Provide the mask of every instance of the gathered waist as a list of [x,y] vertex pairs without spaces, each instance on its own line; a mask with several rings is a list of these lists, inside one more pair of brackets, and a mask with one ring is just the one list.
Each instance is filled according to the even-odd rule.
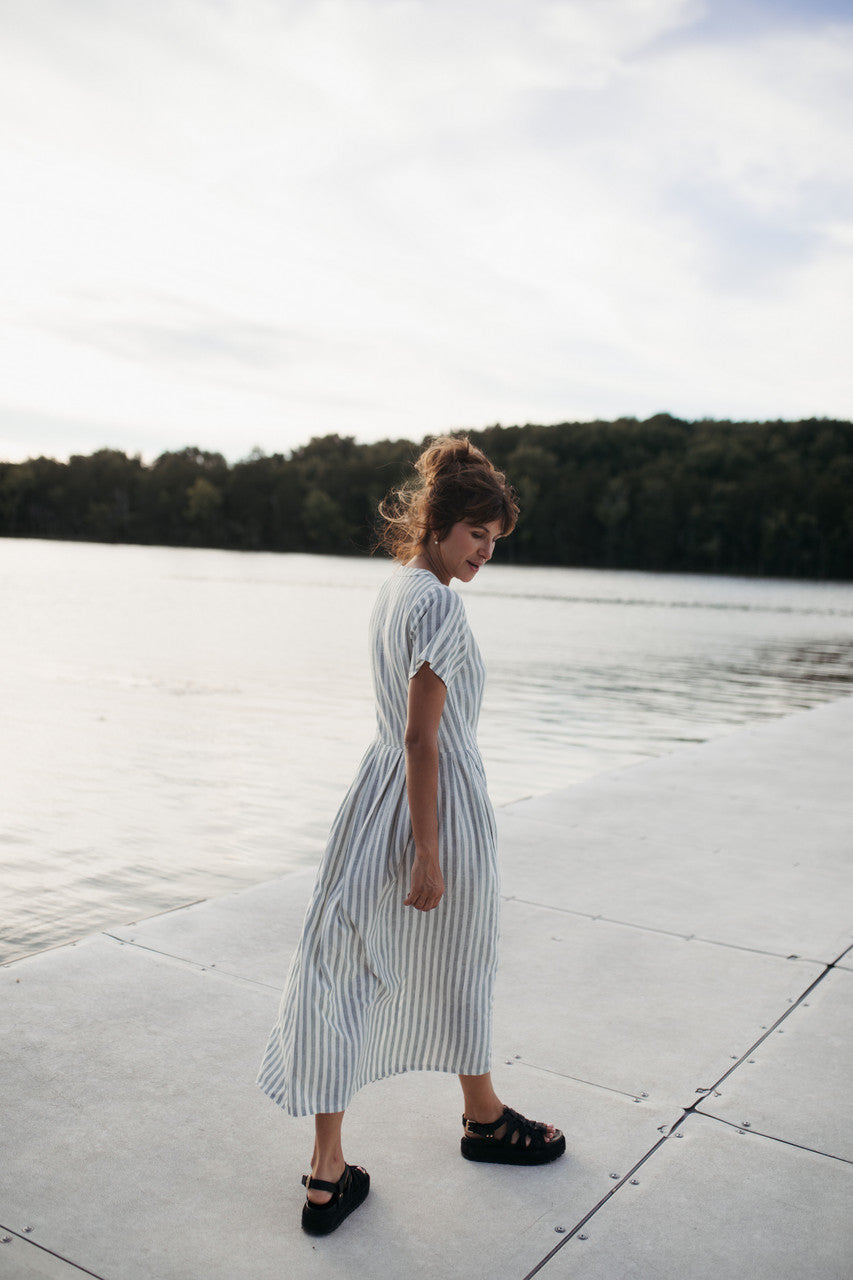
[[[470,743],[450,744],[439,741],[438,748],[438,755],[465,758],[474,758],[479,762],[481,758],[477,742],[473,739]],[[380,750],[391,753],[395,753],[402,756],[405,751],[405,744],[399,740],[377,735],[369,746],[368,751]]]

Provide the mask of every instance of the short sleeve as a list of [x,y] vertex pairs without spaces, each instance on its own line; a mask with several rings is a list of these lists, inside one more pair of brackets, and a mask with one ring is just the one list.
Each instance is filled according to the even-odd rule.
[[422,600],[409,623],[410,649],[409,678],[413,677],[424,663],[428,665],[448,688],[464,663],[467,652],[467,623],[462,599],[449,588],[441,587]]

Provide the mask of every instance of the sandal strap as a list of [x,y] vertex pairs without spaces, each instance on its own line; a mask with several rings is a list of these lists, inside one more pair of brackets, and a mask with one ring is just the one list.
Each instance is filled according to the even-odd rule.
[[303,1175],[301,1180],[302,1184],[307,1189],[313,1189],[321,1191],[325,1191],[334,1194],[343,1192],[349,1173],[349,1166],[345,1166],[344,1172],[339,1180],[334,1183],[316,1178],[311,1174]]
[[490,1124],[475,1122],[469,1119],[463,1114],[462,1120],[466,1134],[476,1136],[487,1138],[494,1138],[496,1130],[503,1124],[506,1107],[504,1111],[498,1119]]
[[[495,1140],[502,1144],[539,1148],[547,1145],[547,1127],[543,1122],[531,1121],[510,1107],[505,1106],[500,1117],[492,1123],[480,1124],[463,1117],[466,1134]],[[505,1131],[500,1139],[496,1139],[496,1130],[505,1125]],[[517,1133],[517,1142],[512,1142]]]

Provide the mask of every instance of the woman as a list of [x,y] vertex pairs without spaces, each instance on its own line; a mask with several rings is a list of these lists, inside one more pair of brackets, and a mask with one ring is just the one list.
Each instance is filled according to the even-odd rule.
[[420,482],[380,505],[384,543],[401,565],[380,590],[369,628],[378,731],[334,822],[258,1081],[265,1092],[291,1115],[315,1115],[315,1143],[301,1223],[310,1234],[328,1234],[367,1197],[370,1176],[345,1162],[341,1142],[342,1117],[352,1095],[368,1082],[412,1069],[458,1073],[464,1097],[462,1155],[471,1160],[530,1165],[555,1160],[566,1148],[562,1133],[503,1107],[490,1076],[492,997],[496,966],[499,904],[494,821],[475,735],[485,671],[452,578],[469,583],[490,560],[497,539],[513,531],[519,510],[505,478],[468,439],[442,438],[426,449],[415,464]]

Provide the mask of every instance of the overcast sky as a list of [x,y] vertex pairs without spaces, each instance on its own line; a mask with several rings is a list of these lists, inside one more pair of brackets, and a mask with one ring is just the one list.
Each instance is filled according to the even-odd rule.
[[282,452],[330,431],[370,440],[467,427],[671,412],[685,418],[853,417],[853,0],[144,0],[0,0],[0,172],[0,285],[5,326],[0,347],[0,458],[82,453],[107,445],[147,457],[192,443],[239,459],[255,447]]

